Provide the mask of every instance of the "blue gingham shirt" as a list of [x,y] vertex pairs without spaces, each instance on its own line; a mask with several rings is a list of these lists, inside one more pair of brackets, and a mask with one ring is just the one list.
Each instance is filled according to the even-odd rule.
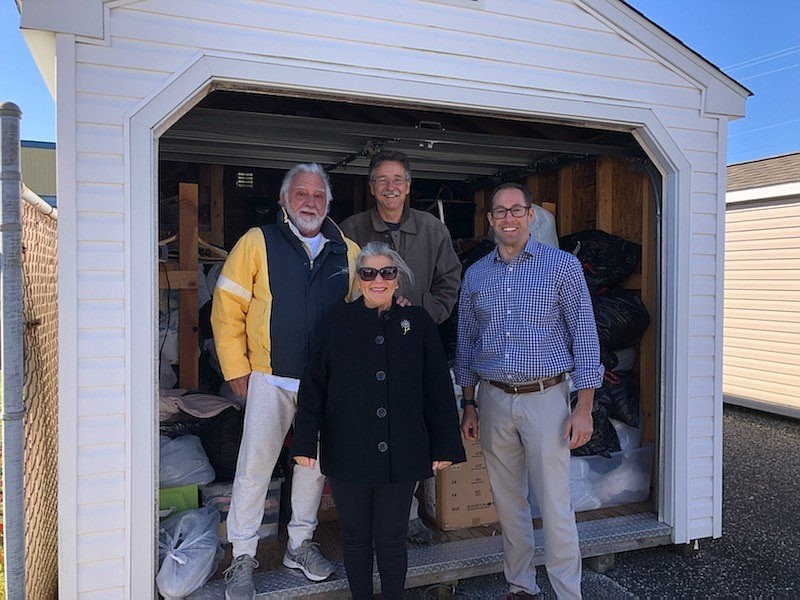
[[577,258],[568,253],[538,242],[531,236],[522,252],[510,262],[505,262],[495,249],[468,269],[463,279],[459,303],[455,376],[457,385],[472,387],[481,379],[512,383],[533,381],[569,372],[576,389],[597,388],[601,386],[604,370],[600,362],[598,337],[591,301],[581,266]]

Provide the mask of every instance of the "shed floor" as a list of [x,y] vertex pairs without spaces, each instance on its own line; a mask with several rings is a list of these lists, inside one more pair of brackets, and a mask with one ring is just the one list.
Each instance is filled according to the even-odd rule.
[[[408,588],[458,580],[485,574],[502,572],[502,543],[498,523],[448,532],[434,531],[433,543],[423,546],[409,545]],[[338,521],[320,523],[314,539],[320,543],[323,554],[336,563],[336,577],[321,583],[311,583],[301,573],[281,566],[281,559],[286,545],[286,529],[283,521],[276,539],[260,543],[257,558],[260,564],[255,580],[258,598],[345,598],[349,596],[339,541]],[[670,543],[671,527],[656,520],[651,501],[636,504],[580,513],[576,515],[582,553],[585,558]],[[225,597],[222,573],[231,560],[231,546],[225,545],[226,555],[212,581],[189,597],[198,600],[217,600]],[[540,524],[536,519],[537,565],[544,562]]]

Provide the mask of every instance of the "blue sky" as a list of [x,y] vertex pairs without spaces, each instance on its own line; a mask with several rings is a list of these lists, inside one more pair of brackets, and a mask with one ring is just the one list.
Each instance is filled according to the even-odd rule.
[[[736,162],[800,151],[800,13],[800,0],[630,0],[631,5],[756,94],[747,101],[746,118],[735,121],[729,127],[728,162]],[[13,101],[23,110],[21,133],[25,140],[55,141],[55,113],[54,104],[18,29],[19,17],[13,0],[0,0],[0,101]]]

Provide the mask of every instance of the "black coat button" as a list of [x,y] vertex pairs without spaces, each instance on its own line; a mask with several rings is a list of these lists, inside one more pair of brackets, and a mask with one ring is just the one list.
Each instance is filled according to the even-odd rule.
[[388,445],[386,442],[382,441],[377,446],[378,451],[382,453],[385,453],[388,449]]
[[381,370],[380,370],[376,372],[375,376],[377,381],[381,382],[385,381],[387,376],[385,372]]
[[387,414],[387,410],[383,407],[379,407],[376,412],[377,417],[381,418],[385,418]]
[[381,345],[384,343],[385,339],[383,335],[377,335],[374,340],[376,345]]

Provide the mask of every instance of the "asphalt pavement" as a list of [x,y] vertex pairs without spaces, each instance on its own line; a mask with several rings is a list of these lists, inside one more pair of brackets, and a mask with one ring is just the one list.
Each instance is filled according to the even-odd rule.
[[[666,546],[617,554],[613,568],[600,575],[584,565],[583,590],[584,599],[627,598],[654,599],[717,598],[776,599],[800,598],[800,420],[726,405],[723,420],[723,534],[721,538],[700,540],[697,552],[686,547]],[[454,589],[443,586],[408,590],[407,598],[451,597],[485,599],[498,597],[508,590],[501,574],[462,580]],[[541,566],[537,572],[543,599],[556,598]]]

